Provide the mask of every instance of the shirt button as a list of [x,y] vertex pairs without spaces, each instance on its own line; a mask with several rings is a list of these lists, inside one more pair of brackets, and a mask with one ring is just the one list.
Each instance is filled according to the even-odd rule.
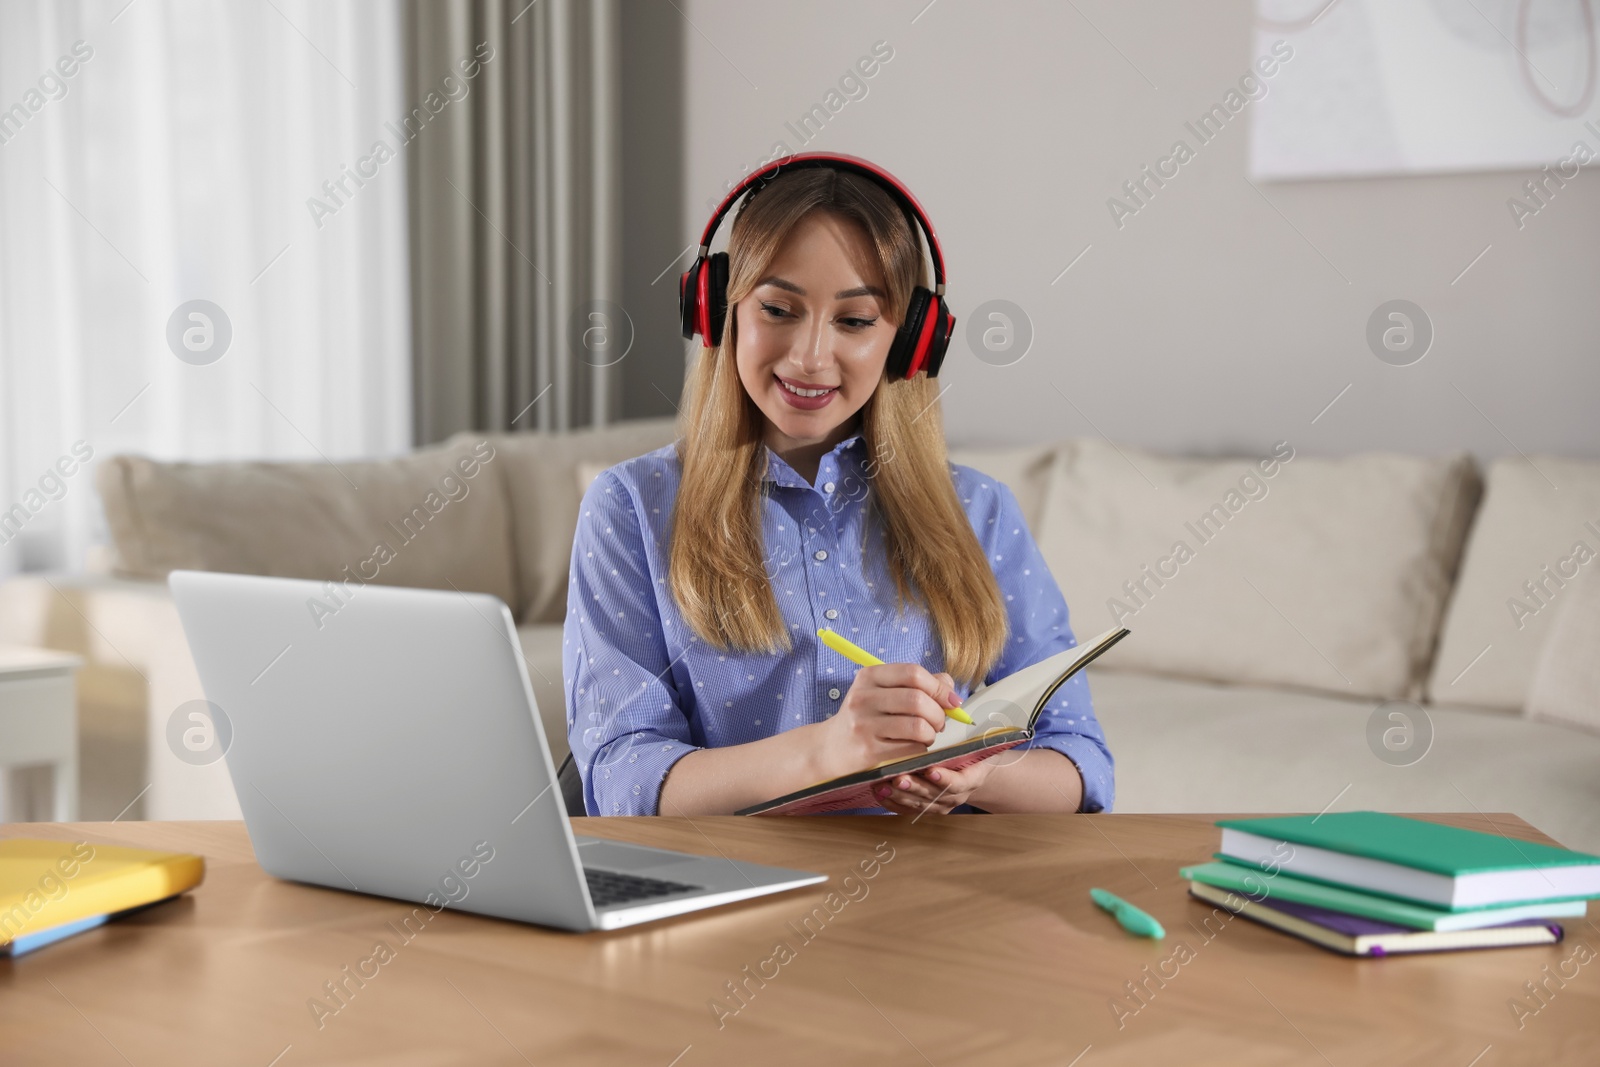
[[829,608],[824,613],[826,618],[832,620],[837,618],[839,613],[838,613],[837,609],[833,609]]
[[836,687],[829,689],[828,694],[831,699],[840,699],[841,691]]
[[824,550],[817,550],[814,554],[814,559],[818,561],[823,561],[827,559],[828,553]]
[[823,488],[825,492],[832,493],[835,488],[835,483],[831,481],[824,483]]

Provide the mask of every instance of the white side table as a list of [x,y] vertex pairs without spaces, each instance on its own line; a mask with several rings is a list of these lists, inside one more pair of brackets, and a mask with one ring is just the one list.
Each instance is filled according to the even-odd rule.
[[78,656],[53,651],[0,646],[0,822],[12,817],[6,809],[11,795],[10,773],[18,768],[43,764],[52,767],[51,805],[54,822],[75,821],[78,813],[78,771],[75,672],[83,663]]

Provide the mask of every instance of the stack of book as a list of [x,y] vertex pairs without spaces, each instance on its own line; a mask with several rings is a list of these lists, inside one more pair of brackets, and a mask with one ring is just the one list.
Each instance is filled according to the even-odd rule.
[[0,839],[0,957],[18,956],[178,896],[202,882],[205,866],[202,856],[77,842],[22,838]]
[[1564,937],[1561,921],[1583,917],[1590,898],[1600,897],[1600,856],[1378,812],[1348,812],[1323,815],[1221,820],[1222,838],[1218,861],[1179,869],[1195,898],[1338,952],[1361,956],[1383,956],[1397,953],[1555,943]]

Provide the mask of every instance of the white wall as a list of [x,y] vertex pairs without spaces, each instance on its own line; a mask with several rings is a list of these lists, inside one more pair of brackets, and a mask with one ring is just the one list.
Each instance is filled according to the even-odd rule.
[[[1586,170],[1519,233],[1505,205],[1531,171],[1252,185],[1244,181],[1249,114],[1239,116],[1119,231],[1105,202],[1171,147],[1184,125],[1214,104],[1251,64],[1252,2],[962,2],[753,4],[745,0],[683,0],[686,117],[683,246],[696,237],[721,186],[767,160],[774,144],[866,155],[906,180],[933,217],[950,264],[952,308],[964,321],[982,301],[1007,298],[1027,311],[1036,333],[1030,354],[1007,368],[982,364],[968,351],[963,321],[942,375],[947,434],[954,443],[1019,442],[1101,432],[1120,442],[1199,453],[1263,451],[1282,438],[1313,454],[1381,449],[1433,454],[1463,447],[1484,458],[1521,452],[1600,457],[1600,176]],[[1430,353],[1407,368],[1380,363],[1365,344],[1366,320],[1379,303],[1398,296],[1423,306],[1437,331]],[[894,56],[805,146],[789,128],[881,39]],[[1454,286],[1451,282],[1489,244],[1491,249]],[[1057,282],[1062,270],[1089,244],[1093,248]]]

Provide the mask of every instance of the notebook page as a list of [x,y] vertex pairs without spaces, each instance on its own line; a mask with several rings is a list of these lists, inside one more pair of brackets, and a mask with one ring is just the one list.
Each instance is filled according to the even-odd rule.
[[1127,631],[1115,627],[1089,641],[1054,655],[976,690],[961,705],[975,721],[970,726],[949,718],[929,750],[934,751],[962,743],[989,730],[1027,726],[1034,707],[1044,690],[1079,663],[1093,659]]

